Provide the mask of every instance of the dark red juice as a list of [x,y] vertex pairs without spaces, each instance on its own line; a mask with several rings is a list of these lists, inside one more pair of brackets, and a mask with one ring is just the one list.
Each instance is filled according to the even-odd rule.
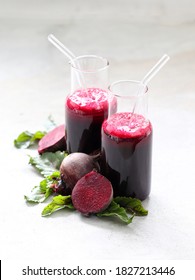
[[152,127],[150,122],[141,115],[133,115],[130,113],[116,113],[107,120],[105,120],[102,126],[102,161],[101,166],[102,172],[112,183],[114,190],[114,196],[128,196],[135,197],[143,201],[150,193],[151,177],[152,144]]
[[86,89],[81,89],[76,91],[72,94],[68,96],[65,106],[66,130],[67,149],[69,153],[76,152],[92,153],[95,150],[100,149],[101,145],[101,126],[104,120],[108,115],[108,109],[107,92],[101,89],[97,88],[90,88]]

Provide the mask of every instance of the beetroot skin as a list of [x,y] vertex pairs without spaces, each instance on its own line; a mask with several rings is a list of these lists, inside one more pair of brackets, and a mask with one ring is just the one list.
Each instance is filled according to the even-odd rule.
[[88,173],[93,170],[99,171],[99,165],[97,161],[98,157],[96,156],[91,156],[87,154],[79,152],[75,152],[75,153],[70,154],[64,158],[61,164],[60,169],[61,178],[65,185],[66,185],[66,189],[69,190],[70,195],[72,191],[78,180]]
[[58,126],[49,132],[39,141],[38,146],[38,153],[41,154],[45,152],[55,152],[60,150],[61,151],[65,151],[66,149],[65,130],[65,125],[63,124],[59,126]]
[[77,183],[74,188],[72,192],[72,201],[75,208],[80,212],[86,215],[88,215],[94,213],[98,213],[104,210],[108,207],[112,200],[113,196],[113,189],[111,184],[109,180],[100,174],[94,171],[91,171],[91,172],[82,177]]

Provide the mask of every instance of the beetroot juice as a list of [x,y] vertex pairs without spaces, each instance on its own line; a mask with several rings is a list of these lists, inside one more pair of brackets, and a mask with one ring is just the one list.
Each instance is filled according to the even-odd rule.
[[123,112],[114,114],[104,121],[102,127],[102,167],[101,165],[102,172],[111,182],[113,186],[115,196],[128,196],[135,197],[143,201],[150,193],[151,175],[152,144],[152,127],[150,122],[141,115]]
[[65,105],[66,131],[67,149],[69,153],[76,152],[92,153],[95,150],[100,149],[101,145],[101,125],[104,120],[108,115],[108,108],[107,93],[105,90],[98,88],[88,88],[86,89],[81,89],[77,90],[67,97]]

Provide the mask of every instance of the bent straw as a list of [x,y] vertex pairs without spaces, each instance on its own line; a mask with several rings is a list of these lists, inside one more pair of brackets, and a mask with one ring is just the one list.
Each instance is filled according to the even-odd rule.
[[[59,50],[70,60],[72,64],[75,68],[80,69],[78,62],[76,64],[74,59],[77,57],[65,46],[65,45],[56,38],[53,34],[49,34],[48,36],[48,40]],[[81,73],[76,72],[77,77],[79,84],[82,88],[85,88],[84,83],[85,85],[83,77],[81,74]]]

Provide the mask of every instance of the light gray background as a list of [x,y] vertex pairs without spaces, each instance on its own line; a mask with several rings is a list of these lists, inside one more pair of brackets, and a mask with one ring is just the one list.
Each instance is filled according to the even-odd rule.
[[[191,0],[172,1],[168,0],[101,0],[97,1],[87,0],[78,1],[74,0],[40,1],[16,0],[0,1],[0,111],[1,115],[0,128],[0,164],[1,168],[0,193],[0,205],[1,209],[0,220],[0,253],[2,258],[13,259],[76,259],[102,260],[107,259],[195,259],[195,225],[194,212],[195,181],[194,177],[195,157],[195,2]],[[70,69],[66,58],[47,41],[48,33],[53,33],[77,55],[88,54],[95,54],[107,57],[110,62],[110,82],[120,79],[141,79],[165,52],[172,58],[156,77],[149,84],[149,115],[154,128],[153,161],[152,194],[143,204],[149,209],[148,217],[136,218],[132,224],[126,226],[105,219],[85,218],[78,214],[69,212],[56,214],[49,218],[41,218],[41,211],[45,205],[27,206],[22,196],[29,192],[41,179],[28,164],[28,155],[30,151],[18,150],[13,147],[13,139],[21,132],[27,129],[34,131],[42,127],[50,113],[58,123],[64,122],[64,100],[70,89]]]

